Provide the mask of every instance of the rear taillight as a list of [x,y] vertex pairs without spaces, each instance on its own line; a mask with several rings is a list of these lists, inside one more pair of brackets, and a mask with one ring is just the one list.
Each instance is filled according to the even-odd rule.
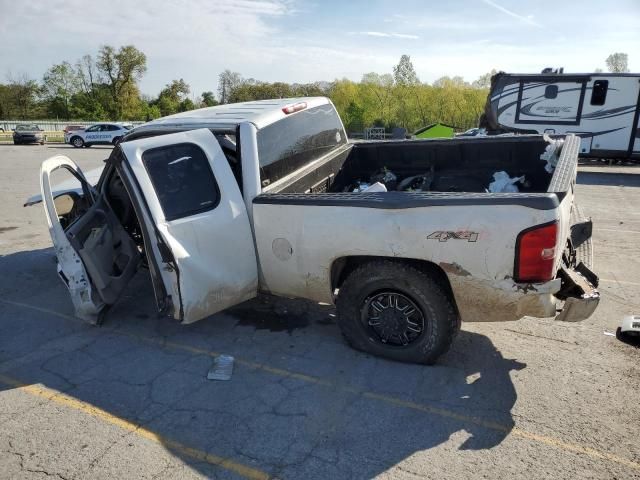
[[523,282],[538,283],[548,281],[554,279],[554,268],[556,251],[558,228],[557,222],[538,226],[525,230],[519,234],[516,244],[516,255],[515,278],[517,282]]

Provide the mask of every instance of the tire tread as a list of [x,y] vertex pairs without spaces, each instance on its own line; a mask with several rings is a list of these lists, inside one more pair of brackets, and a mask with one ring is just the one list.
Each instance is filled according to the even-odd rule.
[[[358,350],[382,355],[395,360],[427,364],[433,364],[442,355],[448,351],[460,327],[460,320],[453,302],[436,280],[428,273],[406,262],[386,260],[372,260],[357,267],[352,271],[342,285],[340,289],[337,301],[338,323],[342,331],[343,336],[349,345]],[[354,318],[353,305],[359,302],[357,296],[359,285],[368,280],[378,278],[395,278],[411,279],[412,284],[417,286],[417,294],[422,302],[430,306],[436,313],[434,320],[435,338],[430,338],[426,344],[421,345],[419,353],[402,350],[392,351],[388,354],[372,351],[371,343],[365,336],[361,326],[357,324],[358,319]]]

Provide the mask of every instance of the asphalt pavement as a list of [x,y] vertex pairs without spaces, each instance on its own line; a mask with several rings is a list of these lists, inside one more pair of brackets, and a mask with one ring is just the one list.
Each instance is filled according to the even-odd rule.
[[[332,307],[298,300],[259,299],[186,327],[156,315],[148,277],[142,272],[100,328],[75,319],[67,290],[58,278],[42,206],[22,207],[25,198],[39,191],[38,170],[43,159],[58,154],[68,155],[84,169],[97,168],[111,148],[74,149],[67,146],[0,146],[0,464],[0,478],[253,478],[321,479],[408,478],[574,479],[579,478],[640,478],[639,350],[611,336],[623,316],[640,312],[640,167],[593,163],[580,168],[576,193],[585,213],[594,219],[595,269],[601,278],[602,302],[593,317],[576,325],[530,318],[508,323],[467,323],[449,352],[433,367],[395,363],[351,350],[341,338]],[[222,383],[205,379],[215,356],[222,353],[237,357],[232,379]]]

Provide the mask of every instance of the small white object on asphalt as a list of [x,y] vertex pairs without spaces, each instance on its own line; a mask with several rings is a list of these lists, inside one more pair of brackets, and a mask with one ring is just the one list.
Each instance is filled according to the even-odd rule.
[[611,336],[615,337],[616,335],[615,333],[606,331],[603,331],[603,334],[607,336]]
[[232,376],[234,363],[234,357],[229,355],[218,355],[214,360],[212,368],[209,371],[207,375],[207,379],[212,380],[230,380]]

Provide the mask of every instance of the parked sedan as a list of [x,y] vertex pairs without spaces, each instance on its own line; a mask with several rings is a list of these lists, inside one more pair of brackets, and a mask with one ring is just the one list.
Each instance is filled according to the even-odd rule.
[[20,124],[16,126],[13,132],[13,141],[15,145],[30,143],[39,143],[43,145],[45,141],[45,136],[43,131],[37,125],[33,124]]

